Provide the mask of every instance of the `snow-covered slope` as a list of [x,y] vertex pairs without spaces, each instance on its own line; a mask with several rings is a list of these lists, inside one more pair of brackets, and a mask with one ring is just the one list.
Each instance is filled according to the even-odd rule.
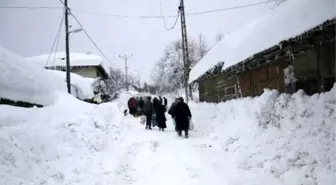
[[253,99],[249,98],[229,101],[220,104],[198,103],[190,103],[193,116],[193,120],[197,128],[197,132],[212,139],[213,147],[219,145],[219,151],[221,158],[213,158],[217,166],[222,166],[228,168],[226,176],[229,184],[269,184],[296,185],[300,184],[309,185],[333,185],[336,181],[336,157],[335,153],[336,127],[336,116],[335,112],[336,100],[335,94],[336,88],[331,91],[323,94],[316,94],[310,97],[305,95],[300,91],[293,95],[283,94],[279,94],[275,91],[267,91],[259,97]]
[[[92,84],[94,80],[95,79],[85,78],[83,77],[74,73],[72,73],[70,74],[71,78],[71,84],[77,88],[79,89],[78,96],[82,100],[93,97],[94,96],[93,91]],[[66,84],[66,72],[53,70],[48,70],[48,72],[55,74],[59,76],[63,79],[64,84],[64,88],[65,90],[67,89]],[[76,92],[71,92],[74,93]]]
[[275,9],[268,12],[263,16],[235,31],[228,35],[212,49],[208,53],[190,72],[190,78],[189,82],[193,81],[220,62],[224,62],[223,70],[242,61],[255,54],[271,47],[282,41],[296,36],[310,29],[319,25],[328,20],[334,19],[336,15],[335,10],[335,0],[288,0]]
[[7,50],[0,45],[0,98],[4,98],[9,99],[16,101],[23,101],[27,102],[40,104],[45,105],[50,105],[54,101],[54,97],[56,91],[64,91],[64,85],[61,79],[56,76],[49,73],[44,69],[39,66],[32,64],[28,62],[23,58]]

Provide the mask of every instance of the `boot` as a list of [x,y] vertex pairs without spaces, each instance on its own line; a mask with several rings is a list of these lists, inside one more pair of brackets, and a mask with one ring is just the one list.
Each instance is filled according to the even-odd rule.
[[179,130],[178,132],[178,136],[180,136],[181,138],[182,134],[182,131]]

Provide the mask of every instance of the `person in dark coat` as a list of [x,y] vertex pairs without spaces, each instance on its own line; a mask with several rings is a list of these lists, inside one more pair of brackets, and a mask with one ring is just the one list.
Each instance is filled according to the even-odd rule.
[[155,97],[154,97],[153,101],[154,113],[155,111],[156,110],[159,103],[159,99]]
[[173,120],[173,122],[175,129],[176,133],[178,131],[176,125],[176,123],[174,117],[174,111],[176,106],[179,101],[179,100],[177,97],[175,100],[171,105],[168,111],[168,114],[171,115],[171,116]]
[[158,102],[160,101],[156,101],[155,104],[153,101],[153,105],[154,104],[156,108],[155,110],[155,114],[157,125],[158,126],[160,131],[165,131],[163,130],[167,127],[166,124],[165,109],[163,105]]
[[140,111],[140,115],[143,115],[144,113],[144,109],[143,111],[144,107],[144,102],[143,97],[140,97],[139,104]]
[[163,101],[161,96],[159,96],[159,103],[162,104],[163,104]]
[[178,135],[181,136],[182,136],[182,131],[186,132],[185,133],[185,137],[188,138],[189,122],[192,116],[188,105],[185,103],[182,97],[180,97],[178,102],[175,107],[174,110],[173,114],[176,122],[176,127],[178,131]]
[[153,112],[153,103],[151,101],[151,97],[148,97],[146,101],[144,103],[144,113],[146,117],[146,129],[150,129],[151,131],[152,127],[151,129],[151,124]]
[[164,97],[163,96],[164,106],[167,110],[167,108],[168,102],[166,98]]

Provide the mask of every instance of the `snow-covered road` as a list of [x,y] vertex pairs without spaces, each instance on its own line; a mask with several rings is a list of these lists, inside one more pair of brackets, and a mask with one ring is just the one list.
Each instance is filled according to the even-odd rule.
[[129,117],[126,124],[133,124],[130,128],[127,135],[129,136],[124,143],[127,143],[126,149],[123,156],[122,154],[115,172],[116,177],[114,184],[123,185],[123,184],[146,185],[182,185],[191,184],[195,185],[202,184],[223,185],[227,184],[223,175],[223,171],[216,170],[216,165],[211,163],[212,156],[207,155],[213,148],[211,141],[199,136],[195,133],[191,133],[191,138],[187,139],[178,137],[175,131],[168,124],[168,129],[164,132],[159,132],[157,128],[150,131],[144,129],[143,125],[139,124],[138,120]]

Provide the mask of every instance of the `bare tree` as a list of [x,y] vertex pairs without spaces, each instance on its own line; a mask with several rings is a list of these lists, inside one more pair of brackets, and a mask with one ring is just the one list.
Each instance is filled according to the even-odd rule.
[[[184,68],[182,50],[182,44],[180,40],[176,40],[167,45],[165,49],[164,53],[160,60],[157,62],[152,70],[152,74],[151,78],[159,93],[170,93],[182,88],[185,82],[182,80],[184,73]],[[202,34],[200,34],[198,40],[193,39],[189,38],[188,46],[189,58],[190,63],[188,67],[189,71],[195,65],[207,54],[208,48],[206,43],[205,38]],[[193,89],[193,86],[189,86],[190,90]],[[192,97],[192,92],[191,90],[189,96]]]

